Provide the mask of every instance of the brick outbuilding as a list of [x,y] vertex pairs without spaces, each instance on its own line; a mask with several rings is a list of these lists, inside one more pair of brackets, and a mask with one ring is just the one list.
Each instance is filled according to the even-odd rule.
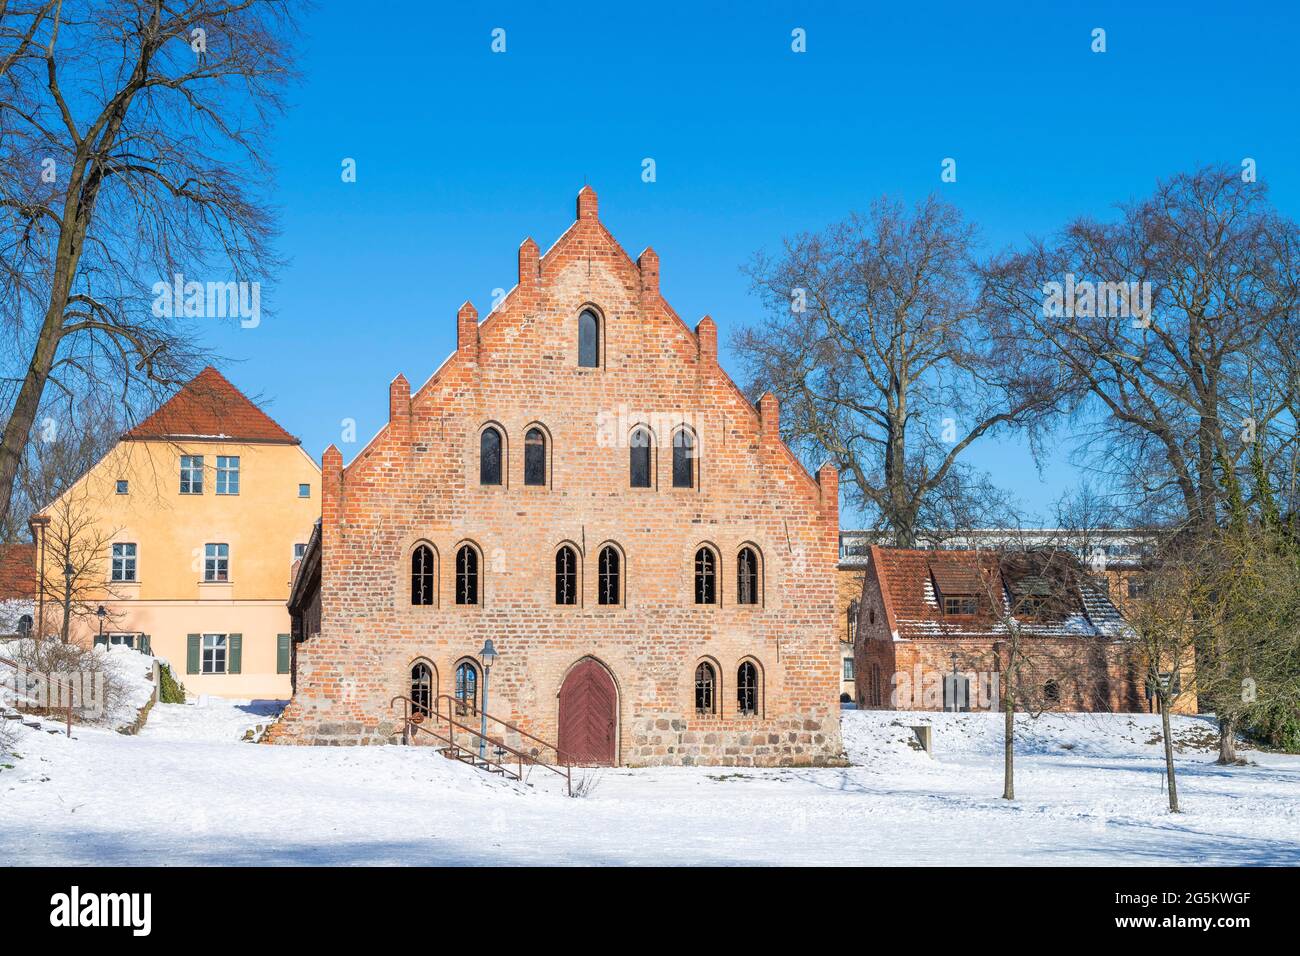
[[482,322],[468,301],[458,310],[456,351],[414,392],[401,374],[389,385],[389,422],[346,468],[334,446],[323,454],[319,624],[295,634],[295,694],[273,737],[283,743],[379,743],[393,739],[396,695],[431,704],[448,697],[469,718],[480,705],[484,679],[478,653],[488,638],[500,654],[490,672],[487,711],[558,745],[579,763],[789,765],[835,762],[841,755],[838,699],[842,667],[836,630],[837,473],[827,466],[812,477],[780,439],[776,398],[751,403],[718,364],[716,324],[707,316],[690,329],[660,295],[658,256],[649,248],[632,260],[601,222],[593,189],[578,193],[577,219],[543,256],[531,238],[518,247],[518,284]]

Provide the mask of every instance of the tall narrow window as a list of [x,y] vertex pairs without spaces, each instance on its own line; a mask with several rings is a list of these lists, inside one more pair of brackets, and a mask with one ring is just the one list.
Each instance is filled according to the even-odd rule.
[[203,456],[180,456],[180,494],[203,494]]
[[411,583],[411,604],[425,606],[434,604],[434,557],[432,549],[426,545],[419,545],[412,554]]
[[740,715],[755,716],[759,713],[759,696],[760,692],[758,670],[754,663],[746,661],[739,666],[737,674],[737,710]]
[[477,551],[469,545],[464,545],[457,551],[456,588],[456,603],[462,605],[479,605],[479,559]]
[[111,580],[115,582],[133,582],[137,581],[136,572],[137,544],[133,543],[116,543],[112,545],[111,562]]
[[700,547],[695,554],[695,604],[711,605],[716,603],[716,557],[713,551],[707,547]]
[[484,429],[480,436],[480,485],[497,486],[502,485],[502,435],[495,427],[489,427]]
[[526,432],[524,452],[524,483],[528,486],[544,486],[546,482],[546,437],[540,428],[531,428]]
[[606,546],[600,552],[598,562],[598,604],[603,605],[620,605],[621,589],[620,558],[619,553],[613,546]]
[[850,642],[855,642],[858,625],[858,620],[860,612],[860,603],[858,599],[853,599],[850,603],[847,610],[847,640]]
[[695,673],[695,708],[697,715],[713,715],[716,711],[716,691],[717,683],[715,670],[709,662],[703,662],[697,666]]
[[579,367],[599,367],[599,321],[595,313],[590,310],[584,310],[579,317],[578,324],[579,352]]
[[457,666],[455,674],[455,696],[457,704],[457,710],[459,714],[476,713],[478,708],[477,694],[478,678],[478,671],[474,664],[464,660]]
[[759,579],[758,574],[758,560],[756,552],[751,547],[743,547],[738,554],[737,569],[738,603],[744,605],[758,604]]
[[229,544],[215,544],[211,543],[205,545],[204,576],[204,582],[227,582],[229,578]]
[[217,456],[216,485],[216,494],[221,495],[239,495],[240,461],[239,456]]
[[577,555],[573,548],[566,545],[561,547],[556,553],[555,560],[555,604],[560,605],[573,605],[577,603]]
[[675,433],[673,439],[673,488],[694,488],[696,454],[694,438],[689,431],[684,428]]
[[649,431],[644,428],[636,428],[630,437],[629,448],[630,486],[636,488],[652,488],[651,459],[651,437]]
[[431,711],[433,696],[433,686],[432,669],[427,663],[417,662],[411,670],[411,688],[410,695],[413,705],[413,713],[428,717]]

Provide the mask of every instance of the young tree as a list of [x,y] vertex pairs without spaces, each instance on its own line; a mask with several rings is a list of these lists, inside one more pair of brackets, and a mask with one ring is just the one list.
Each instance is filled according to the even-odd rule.
[[[73,620],[99,625],[98,608],[105,607],[104,625],[111,627],[121,615],[107,609],[120,598],[109,581],[108,566],[110,548],[117,529],[104,527],[83,485],[58,498],[48,512],[49,521],[42,533],[47,568],[45,578],[38,583],[45,595],[44,606],[58,605],[60,617],[58,632],[62,643],[69,643]],[[46,623],[38,621],[38,636],[44,638],[47,632]]]
[[743,331],[733,339],[756,391],[771,389],[781,400],[783,437],[806,454],[831,457],[845,478],[845,488],[891,532],[896,546],[914,546],[919,529],[956,528],[978,523],[998,500],[995,490],[961,463],[961,454],[981,437],[1007,429],[1033,431],[1055,398],[1055,375],[1049,368],[1022,371],[1009,364],[999,318],[990,315],[978,299],[972,261],[976,231],[955,208],[931,196],[910,210],[885,198],[874,203],[866,215],[855,215],[822,231],[788,238],[779,257],[757,255],[747,270],[755,290],[769,314],[764,324]]
[[19,4],[11,0],[0,9],[0,316],[11,343],[0,376],[10,383],[0,438],[0,520],[9,506],[15,477],[49,385],[75,396],[100,391],[125,395],[187,378],[197,361],[193,321],[207,311],[202,295],[167,304],[157,290],[172,287],[175,278],[260,283],[277,264],[269,244],[275,230],[267,201],[270,181],[264,138],[291,70],[294,13],[286,0],[72,0]]

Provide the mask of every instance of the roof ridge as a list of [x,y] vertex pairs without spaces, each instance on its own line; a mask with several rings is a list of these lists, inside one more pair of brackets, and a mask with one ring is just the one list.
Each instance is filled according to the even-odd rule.
[[246,441],[298,445],[300,440],[289,433],[265,411],[212,365],[207,365],[149,415],[121,436],[122,440],[173,439]]

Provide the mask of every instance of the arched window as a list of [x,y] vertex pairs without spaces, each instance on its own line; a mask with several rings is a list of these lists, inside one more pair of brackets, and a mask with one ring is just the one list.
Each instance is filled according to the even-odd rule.
[[27,614],[22,614],[19,619],[17,632],[19,636],[24,638],[29,637],[34,624],[33,616]]
[[425,716],[430,715],[433,699],[433,681],[432,668],[426,663],[421,661],[416,663],[411,670],[411,678],[410,697],[413,703],[413,713]]
[[710,547],[700,547],[695,554],[695,604],[710,605],[717,603],[716,580],[716,556]]
[[695,708],[697,715],[712,715],[716,713],[717,695],[717,683],[716,672],[711,663],[701,662],[695,670]]
[[746,716],[756,716],[759,712],[761,690],[758,669],[752,661],[743,661],[737,670],[737,713]]
[[606,546],[600,550],[598,561],[598,604],[603,605],[617,605],[621,603],[621,587],[620,556],[618,551],[612,546]]
[[1046,702],[1050,704],[1060,703],[1061,695],[1059,683],[1054,679],[1048,679],[1044,686],[1044,697]]
[[673,488],[693,488],[695,483],[696,443],[694,437],[685,427],[675,433],[673,439]]
[[860,610],[860,603],[858,599],[851,600],[847,610],[847,642],[855,642],[858,626],[858,621]]
[[479,558],[477,550],[469,545],[464,545],[457,551],[456,566],[456,603],[460,605],[479,605]]
[[629,449],[630,486],[636,488],[652,488],[652,467],[651,436],[649,430],[643,427],[639,427],[630,434]]
[[737,568],[738,603],[744,605],[753,605],[758,603],[759,583],[759,567],[757,554],[754,549],[747,546],[738,551]]
[[456,705],[458,714],[477,713],[478,707],[478,670],[475,664],[469,661],[463,661],[457,665],[455,676],[455,693]]
[[560,605],[573,605],[577,603],[578,578],[577,573],[577,553],[572,547],[564,545],[555,554],[555,604]]
[[599,319],[592,310],[586,309],[580,315],[578,321],[579,354],[578,363],[580,367],[599,367]]
[[411,604],[425,606],[434,604],[434,556],[431,547],[421,544],[412,552],[411,565]]
[[487,486],[498,486],[502,484],[503,441],[501,433],[496,427],[490,426],[483,430],[480,436],[480,484]]
[[547,465],[546,437],[541,429],[535,427],[530,429],[526,432],[524,451],[524,482],[526,486],[545,486]]

